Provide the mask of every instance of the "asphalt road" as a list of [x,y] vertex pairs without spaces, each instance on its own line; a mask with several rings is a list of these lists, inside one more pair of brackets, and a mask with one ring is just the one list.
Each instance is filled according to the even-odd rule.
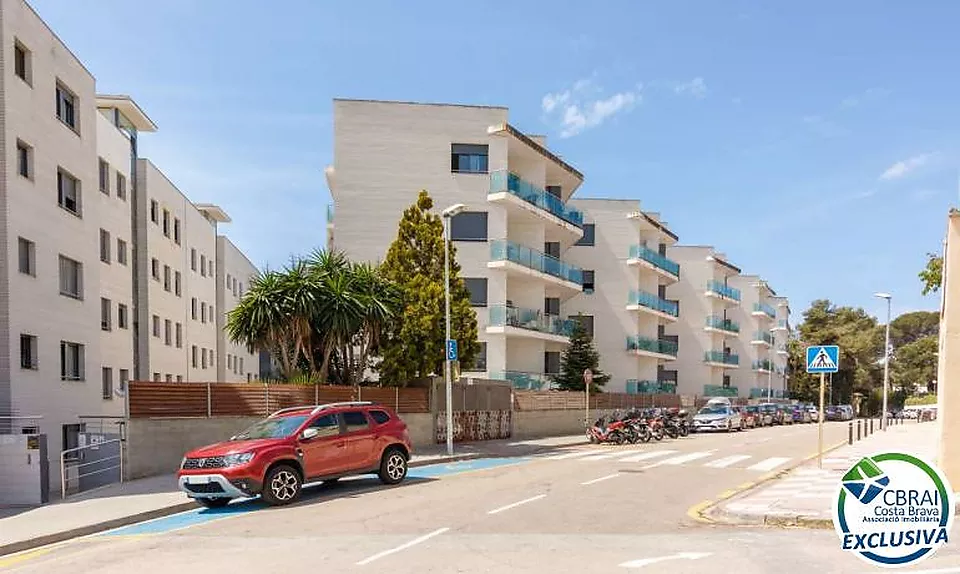
[[[327,572],[623,572],[640,571],[768,573],[873,572],[878,569],[841,552],[834,532],[718,526],[700,523],[690,516],[692,508],[727,491],[798,463],[816,450],[816,425],[796,425],[728,434],[703,435],[642,445],[617,447],[588,445],[519,459],[469,463],[415,469],[408,483],[388,489],[367,478],[312,489],[297,506],[265,509],[258,501],[236,504],[221,512],[193,512],[0,559],[0,569],[32,574],[97,572],[150,574],[201,570],[206,573],[268,572],[317,570]],[[943,572],[960,572],[960,551],[955,543],[918,567],[922,570],[952,568]],[[847,437],[845,424],[827,424],[824,444],[833,445]]]

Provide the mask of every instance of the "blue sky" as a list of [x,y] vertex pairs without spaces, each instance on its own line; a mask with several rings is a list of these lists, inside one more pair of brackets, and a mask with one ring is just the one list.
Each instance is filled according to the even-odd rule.
[[960,5],[949,1],[909,2],[611,1],[590,9],[582,2],[354,2],[220,0],[145,2],[99,0],[82,9],[75,0],[30,0],[33,6],[97,77],[99,92],[131,94],[161,128],[142,138],[142,150],[195,201],[220,203],[235,221],[224,230],[258,265],[278,265],[325,242],[325,205],[330,201],[322,169],[332,161],[331,99],[339,97],[508,105],[512,123],[524,131],[547,134],[550,147],[587,175],[581,197],[638,197],[647,210],[660,212],[685,244],[714,244],[746,272],[759,273],[790,298],[796,316],[818,297],[885,315],[885,305],[871,296],[878,289],[894,293],[894,313],[938,306],[937,297],[921,297],[917,275],[928,251],[940,251],[947,210],[958,198],[960,76],[955,73]]

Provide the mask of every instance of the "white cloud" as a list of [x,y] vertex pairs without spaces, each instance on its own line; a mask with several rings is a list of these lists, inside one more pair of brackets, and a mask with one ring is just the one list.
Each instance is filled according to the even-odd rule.
[[705,82],[702,77],[697,77],[687,82],[681,83],[675,86],[674,89],[675,93],[682,95],[690,95],[699,99],[706,97],[708,90]]
[[559,123],[560,137],[565,138],[572,137],[586,130],[600,125],[615,114],[631,109],[642,101],[642,86],[638,85],[635,90],[622,91],[605,98],[598,96],[603,90],[590,79],[580,79],[570,89],[560,92],[546,94],[542,99],[541,105],[543,112]]
[[933,158],[933,154],[928,154],[917,155],[895,163],[885,170],[880,177],[881,180],[892,180],[900,178],[917,169],[924,166]]

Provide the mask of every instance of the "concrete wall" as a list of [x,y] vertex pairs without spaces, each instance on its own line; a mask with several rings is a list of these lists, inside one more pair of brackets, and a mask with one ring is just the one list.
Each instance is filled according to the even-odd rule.
[[[571,435],[585,432],[584,422],[585,410],[571,410],[517,411],[513,411],[513,439],[525,439],[542,437]],[[601,416],[609,415],[612,411],[604,411],[590,410],[591,423]]]
[[955,276],[960,270],[960,212],[951,209],[948,221],[943,267],[942,300],[938,357],[938,410],[937,423],[940,427],[940,434],[938,463],[954,490],[960,490],[960,307],[960,281]]

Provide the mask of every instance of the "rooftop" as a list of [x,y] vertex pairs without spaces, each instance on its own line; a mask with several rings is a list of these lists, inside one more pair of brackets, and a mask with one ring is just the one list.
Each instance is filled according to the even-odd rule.
[[96,97],[96,104],[98,108],[116,108],[125,116],[138,131],[143,132],[154,132],[158,130],[157,126],[131,97],[127,95],[120,95],[98,94]]

